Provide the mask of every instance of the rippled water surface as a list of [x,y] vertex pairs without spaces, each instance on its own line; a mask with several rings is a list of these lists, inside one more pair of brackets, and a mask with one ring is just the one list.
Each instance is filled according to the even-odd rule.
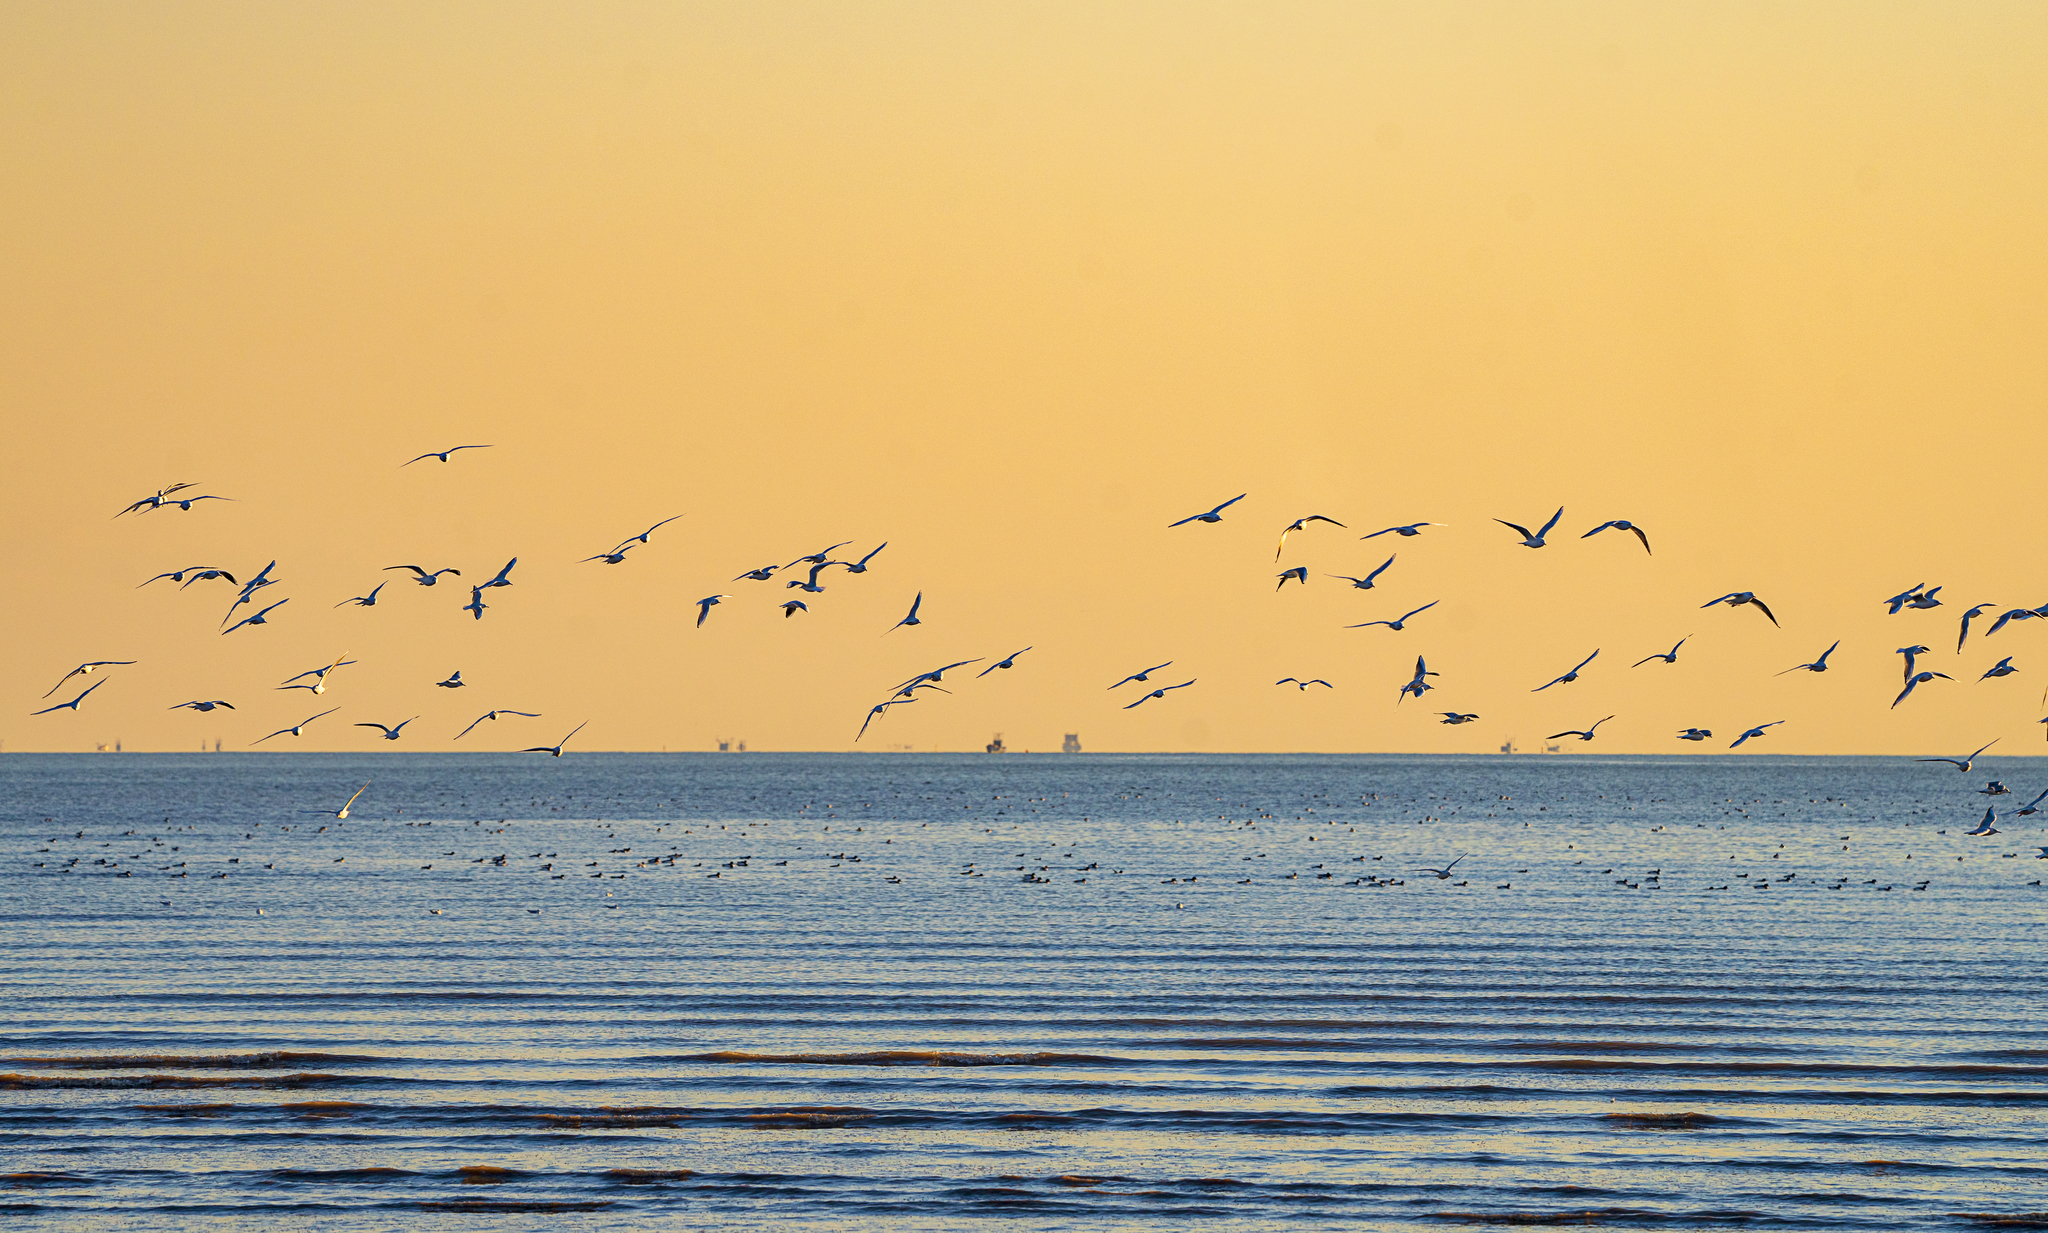
[[[1896,759],[577,755],[5,756],[0,775],[0,1210],[33,1227],[719,1227],[1018,1228],[1575,1225],[1670,1228],[2048,1227],[2048,1010],[2039,814],[1973,839],[1983,776],[2048,787],[2039,759],[1985,759],[1971,776]],[[369,780],[346,821],[295,810],[336,807]]]

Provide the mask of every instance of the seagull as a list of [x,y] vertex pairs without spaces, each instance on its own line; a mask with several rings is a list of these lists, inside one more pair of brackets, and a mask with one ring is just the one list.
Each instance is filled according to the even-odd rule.
[[772,564],[748,571],[735,577],[732,581],[749,580],[758,580],[763,581],[770,580],[773,574],[784,567]]
[[224,635],[247,625],[263,625],[268,623],[266,614],[289,602],[288,598],[277,602],[221,632]]
[[1941,673],[1924,671],[1907,678],[1904,688],[1891,705],[1891,709],[1895,709],[1914,689],[1917,685],[1937,678],[1953,680],[1953,678]]
[[898,698],[872,707],[856,736],[856,743],[863,736],[868,726],[876,716],[883,714],[892,706],[914,701],[914,698]]
[[232,704],[221,700],[201,701],[196,700],[174,706],[166,709],[182,709],[189,708],[201,713],[210,712],[217,708],[222,707],[229,709],[235,709]]
[[1678,739],[1697,742],[1712,737],[1712,731],[1695,727],[1689,727],[1678,734]]
[[251,603],[256,593],[266,587],[276,584],[276,580],[271,579],[267,576],[277,563],[274,559],[261,571],[242,585],[237,600],[232,603],[228,614],[224,616],[222,624],[225,625],[237,609],[244,604]]
[[461,680],[461,670],[455,670],[448,679],[435,682],[436,687],[451,688],[458,688],[465,687],[466,683]]
[[1976,793],[1989,796],[2007,795],[2011,794],[2009,788],[2000,781],[1991,779],[1984,788],[1976,790]]
[[1413,537],[1421,534],[1420,528],[1433,525],[1440,526],[1449,525],[1430,522],[1419,522],[1414,524],[1391,527],[1360,537],[1361,540],[1373,538],[1384,534],[1393,533],[1406,537]]
[[194,486],[190,483],[180,483],[158,490],[153,496],[142,499],[116,514],[116,518],[125,514],[144,509],[155,509],[164,503],[169,494]]
[[1414,678],[1402,687],[1397,698],[1397,704],[1411,693],[1419,699],[1423,693],[1432,688],[1426,678],[1440,674],[1426,670],[1425,658],[1418,655]]
[[191,497],[166,497],[150,506],[151,511],[166,505],[175,505],[184,511],[190,511],[196,502],[210,499],[231,501],[235,499],[210,494]]
[[827,548],[814,553],[799,557],[782,568],[788,568],[805,563],[817,565],[821,565],[829,559],[829,553],[839,547],[847,546],[853,541],[842,541]]
[[473,612],[474,619],[480,620],[487,606],[481,598],[482,587],[472,587],[472,600],[460,610]]
[[1277,575],[1279,581],[1276,585],[1276,591],[1284,586],[1287,580],[1295,580],[1305,586],[1308,569],[1304,567],[1296,567]]
[[1828,669],[1827,659],[1839,645],[1838,639],[1814,662],[1796,665],[1775,675],[1783,675],[1793,671],[1804,669],[1816,673],[1825,673]]
[[1345,627],[1346,628],[1363,628],[1372,626],[1383,625],[1395,632],[1401,632],[1405,627],[1405,622],[1414,616],[1435,606],[1441,601],[1432,601],[1430,603],[1404,614],[1400,617],[1390,621],[1373,621]]
[[1238,496],[1220,504],[1207,512],[1191,516],[1170,524],[1169,529],[1192,522],[1215,523],[1220,522],[1222,518],[1222,511],[1238,501],[1242,500],[1249,493],[1242,493]]
[[2044,791],[2026,805],[2013,812],[2007,816],[2030,816],[2039,812],[2042,801],[2048,798],[2048,789]]
[[943,673],[952,669],[971,665],[975,662],[982,662],[978,657],[968,661],[958,661],[944,666],[938,669],[922,673],[904,682],[902,686],[909,686],[916,685],[922,682],[938,682],[942,680]]
[[319,718],[334,712],[340,708],[332,708],[302,721],[296,725],[274,732],[251,743],[252,746],[281,735],[290,735],[298,737],[303,735],[303,729]]
[[1918,597],[1924,584],[1915,584],[1914,586],[1894,596],[1881,601],[1888,606],[1888,615],[1896,615],[1908,604]]
[[1386,570],[1393,562],[1396,557],[1390,556],[1387,561],[1363,578],[1338,575],[1325,575],[1350,582],[1357,589],[1372,589],[1378,576]]
[[68,702],[31,713],[31,717],[61,709],[70,709],[75,712],[85,697],[105,683],[107,681],[103,679],[92,685]]
[[1552,680],[1544,686],[1535,688],[1530,692],[1541,692],[1557,684],[1573,682],[1577,680],[1582,669],[1586,667],[1601,652],[1597,648],[1594,652],[1565,674]]
[[377,728],[383,733],[384,739],[394,741],[399,740],[403,727],[419,717],[415,716],[394,727],[389,727],[376,723],[358,723],[352,726]]
[[1170,665],[1173,661],[1166,662],[1146,669],[1142,671],[1126,677],[1108,688],[1112,690],[1126,683],[1139,682],[1148,682],[1150,674]]
[[1479,714],[1473,713],[1442,712],[1443,718],[1440,722],[1446,725],[1459,725],[1471,722],[1480,718]]
[[888,546],[886,541],[856,562],[833,562],[844,567],[852,574],[862,574],[868,571],[868,562],[884,548]]
[[1962,614],[1957,647],[1957,653],[1959,654],[1966,639],[1971,621],[1989,609],[1996,606],[1992,603],[1986,603],[1973,606]]
[[1778,623],[1768,607],[1751,592],[1735,592],[1701,605],[1702,609],[1726,602],[1732,608],[1747,604],[1755,606],[1777,625]]
[[1460,856],[1441,868],[1423,867],[1416,870],[1418,872],[1425,872],[1433,874],[1440,880],[1445,880],[1454,875],[1450,871],[1469,854],[1460,854]]
[[42,697],[47,698],[53,694],[74,676],[85,675],[89,677],[96,669],[107,666],[121,666],[132,665],[138,661],[93,661],[88,663],[83,663],[69,672],[49,691]]
[[784,602],[781,606],[785,614],[785,618],[793,617],[797,611],[809,611],[807,606],[803,600],[791,600]]
[[614,564],[622,563],[625,559],[625,553],[635,546],[635,541],[629,540],[610,551],[601,553],[582,559],[581,563],[592,561],[602,561],[608,564]]
[[1588,538],[1600,532],[1611,528],[1626,532],[1633,532],[1642,543],[1647,553],[1651,553],[1650,545],[1646,535],[1640,527],[1627,520],[1609,520],[1585,533],[1581,538]]
[[977,679],[997,669],[1008,669],[1013,667],[1015,659],[1020,655],[1033,648],[1028,646],[993,664],[976,674]]
[[1290,677],[1275,682],[1276,685],[1295,684],[1299,690],[1304,692],[1310,684],[1322,685],[1326,688],[1334,688],[1329,682],[1319,679],[1302,680]]
[[892,632],[896,628],[920,625],[922,621],[917,614],[921,605],[922,594],[920,590],[916,596],[906,617],[884,633]]
[[1988,807],[1985,816],[1979,823],[1976,829],[1963,833],[1967,836],[1986,836],[2001,833],[1993,824],[1996,819],[1995,807]]
[[696,601],[699,608],[699,613],[696,623],[696,627],[701,627],[707,618],[711,608],[721,603],[723,599],[732,597],[728,594],[715,594]]
[[1636,662],[1633,666],[1641,666],[1653,660],[1660,660],[1668,664],[1675,663],[1679,649],[1690,636],[1690,634],[1678,641],[1668,653],[1654,654]]
[[1904,656],[1904,668],[1901,680],[1909,679],[1913,676],[1918,656],[1926,653],[1931,649],[1924,645],[1917,644],[1912,646],[1897,648],[1894,652]]
[[1598,727],[1615,716],[1610,716],[1597,721],[1586,730],[1571,730],[1551,735],[1545,739],[1555,740],[1569,735],[1578,737],[1583,741],[1589,741],[1593,739]]
[[2036,610],[2022,608],[2010,610],[2002,614],[1985,633],[1986,637],[1996,633],[2010,621],[2032,619],[2040,615]]
[[540,717],[539,713],[527,713],[508,710],[492,710],[481,716],[473,722],[453,739],[459,739],[479,724],[487,720],[495,721],[502,715],[510,715],[522,717]]
[[1971,770],[1976,758],[1980,756],[2001,738],[1996,738],[1992,741],[1971,754],[1961,759],[1943,758],[1928,758],[1914,759],[1919,762],[1943,762],[1956,766],[1961,773],[1967,773]]
[[356,800],[368,786],[367,782],[338,810],[303,810],[299,812],[328,816],[334,816],[339,820],[348,818],[350,808]]
[[792,579],[785,582],[786,588],[798,588],[810,593],[821,593],[824,589],[817,581],[819,575],[822,570],[835,562],[826,561],[812,565],[806,580],[800,581]]
[[[358,661],[347,660],[345,656],[324,667],[299,674],[280,685],[277,689],[290,689],[294,688],[307,689],[316,695],[324,693],[326,687],[325,676],[338,667],[352,665]],[[312,675],[316,680],[313,685],[297,685],[293,683]]]
[[236,580],[231,575],[216,567],[185,567],[177,571],[160,574],[138,585],[137,590],[159,580],[169,579],[175,582],[186,583],[185,575],[189,573],[199,574],[192,581],[224,577],[233,584]]
[[1943,602],[1936,598],[1942,587],[1937,586],[1918,595],[1909,600],[1907,606],[1917,609],[1930,609],[1934,607],[1941,606]]
[[1121,709],[1132,709],[1150,700],[1164,697],[1169,691],[1185,687],[1197,683],[1193,678],[1190,681],[1154,690]]
[[520,752],[546,752],[557,758],[563,756],[563,748],[568,742],[583,726],[587,726],[587,720],[579,725],[562,739],[557,745],[550,747],[534,747],[523,750]]
[[1314,515],[1296,520],[1281,532],[1275,556],[1275,562],[1279,560],[1287,538],[1291,533],[1305,529],[1308,523],[1318,521],[1325,522],[1342,528],[1345,524],[1322,515]]
[[451,454],[460,450],[480,448],[492,448],[492,445],[461,445],[442,451],[425,453],[400,465],[401,469],[414,463],[430,458],[435,458],[444,463],[448,462]]
[[335,605],[336,608],[352,604],[363,607],[376,606],[378,594],[386,583],[381,583],[366,596],[346,599]]
[[416,576],[413,580],[420,585],[430,587],[436,585],[441,574],[453,574],[460,577],[460,570],[451,567],[429,572],[416,565],[397,565],[383,568],[387,570],[412,570]]
[[514,557],[502,568],[493,579],[483,584],[480,589],[487,589],[495,587],[508,587],[513,585],[509,578],[509,574],[514,566],[516,566],[518,558]]
[[1776,726],[1787,721],[1773,721],[1766,724],[1750,728],[1743,732],[1731,745],[1730,749],[1738,747],[1750,739],[1766,736],[1766,729],[1772,726]]
[[2003,658],[1995,665],[1980,676],[1980,680],[2002,677],[2015,673],[2019,670],[2011,665],[2011,655]]
[[1556,513],[1536,532],[1532,534],[1524,527],[1504,520],[1494,519],[1523,535],[1522,547],[1539,548],[1546,546],[1545,537],[1561,518],[1562,506]]
[[622,550],[626,544],[633,543],[647,544],[653,531],[664,525],[668,522],[677,520],[684,515],[677,515],[663,519],[639,534],[621,541],[619,546]]

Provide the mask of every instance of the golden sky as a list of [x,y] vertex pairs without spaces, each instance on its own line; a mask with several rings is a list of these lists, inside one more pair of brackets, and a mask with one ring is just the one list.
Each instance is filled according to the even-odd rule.
[[[1961,609],[2048,603],[2036,470],[2048,432],[2048,6],[2030,3],[1590,4],[81,3],[0,6],[0,401],[5,417],[6,750],[231,748],[335,705],[291,750],[520,748],[591,722],[571,749],[848,748],[868,707],[918,670],[1033,647],[1014,667],[889,713],[862,746],[1054,748],[1071,731],[1091,750],[1486,750],[1617,715],[1586,752],[1675,752],[1675,730],[1788,721],[1760,745],[1773,753],[2032,751],[2048,672],[2048,622],[2020,623],[1954,654]],[[889,549],[785,621],[782,584],[727,580],[842,540]],[[138,582],[191,563],[252,572],[277,559],[272,625],[216,635],[231,587]],[[77,710],[28,718],[63,671],[89,659],[137,659]],[[515,554],[521,564],[476,622],[455,579],[427,591],[379,568],[412,562],[482,581]],[[1165,659],[1199,684],[1126,713],[1108,683]],[[236,500],[112,519],[114,510],[178,480]],[[1947,673],[1894,711],[1899,647],[1918,641]],[[346,652],[358,660],[322,699],[271,687]],[[1945,586],[1943,608],[1888,617],[1877,601],[1914,583]],[[1536,523],[1567,508],[1550,548],[1527,551],[1494,518]],[[680,512],[619,567],[578,560]],[[1394,704],[1419,652],[1442,674],[1427,699]],[[1578,537],[1611,517],[1646,527],[1655,557],[1625,536]],[[1698,604],[1755,590],[1783,620]],[[494,706],[545,717],[450,737]],[[1298,534],[1274,565],[1279,528],[1308,513],[1345,521]],[[1405,631],[1340,628],[1438,601]],[[1842,640],[1831,673],[1772,676]],[[421,717],[396,745],[347,724]],[[1422,518],[1448,524],[1415,539],[1355,537]],[[1220,525],[1166,526],[1245,491]],[[473,441],[495,447],[398,469],[413,454]],[[1400,554],[1371,593],[1323,576],[1362,573]],[[1599,647],[1580,682],[1529,693]],[[922,590],[925,625],[882,636]],[[1677,664],[1627,667],[1691,634]],[[1430,705],[1482,714],[1463,728],[1432,723]],[[390,578],[375,609],[331,607]],[[1326,677],[1334,691],[1273,687],[1280,676]],[[1278,569],[1299,563],[1311,582],[1274,593]],[[695,629],[696,598],[734,593]],[[1975,680],[2006,653],[2019,675]],[[235,712],[166,709],[218,697]]]

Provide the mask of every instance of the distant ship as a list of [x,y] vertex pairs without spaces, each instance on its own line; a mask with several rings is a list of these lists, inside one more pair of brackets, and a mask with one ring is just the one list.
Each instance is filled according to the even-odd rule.
[[1070,733],[1063,735],[1062,753],[1080,753],[1082,749],[1078,734]]
[[985,752],[993,754],[999,754],[1008,752],[1007,748],[1000,733],[997,733],[992,741],[985,748]]

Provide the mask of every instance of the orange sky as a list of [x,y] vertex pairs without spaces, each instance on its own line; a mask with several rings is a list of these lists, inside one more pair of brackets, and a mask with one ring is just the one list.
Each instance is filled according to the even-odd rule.
[[[2048,10],[2036,4],[262,4],[64,3],[0,8],[0,406],[7,408],[5,749],[233,747],[337,704],[293,749],[440,749],[549,743],[586,718],[577,748],[841,749],[894,683],[938,663],[1035,647],[1016,667],[889,714],[862,746],[1053,748],[1071,730],[1091,749],[1484,751],[1616,714],[1589,752],[1671,751],[1675,729],[1789,721],[1761,744],[1775,753],[2030,751],[2048,677],[2048,623],[2017,624],[1955,656],[1960,610],[2048,603],[2032,468],[2042,453],[2048,284]],[[252,572],[275,557],[287,605],[268,628],[214,634],[229,588],[134,584],[194,562]],[[729,578],[845,539],[889,549],[785,622],[782,586]],[[522,564],[480,623],[460,611],[467,588],[418,589],[380,566],[452,565],[479,581],[515,554]],[[28,718],[42,692],[82,659],[137,659],[76,711]],[[1107,683],[1166,658],[1199,685],[1125,713]],[[1456,729],[1393,697],[1420,651],[1444,674],[1425,702],[1485,716]],[[181,479],[237,501],[111,520],[121,506]],[[1278,529],[1312,512],[1342,519],[1289,544],[1312,583],[1273,593]],[[1919,641],[1949,673],[1893,712],[1899,646]],[[271,688],[346,651],[360,659],[322,700]],[[1947,585],[1943,609],[1888,618],[1876,601],[1915,582]],[[686,513],[617,568],[577,561],[672,513]],[[1556,543],[1529,552],[1491,518],[1538,522],[1565,505]],[[1739,588],[1761,593],[1785,624],[1700,602]],[[1404,633],[1340,628],[1442,600]],[[1641,522],[1657,555],[1618,535],[1577,536],[1609,517]],[[451,741],[493,706],[545,714]],[[1369,594],[1322,576],[1364,573],[1397,550],[1401,559]],[[1412,541],[1356,535],[1418,518],[1451,524]],[[1834,672],[1772,677],[1842,638]],[[346,724],[422,715],[397,745]],[[1603,655],[1575,685],[1529,694],[1598,646]],[[397,470],[413,454],[473,440],[497,447]],[[1165,525],[1248,490],[1221,525]],[[1692,633],[1678,665],[1625,666]],[[926,625],[881,637],[922,589]],[[391,578],[377,609],[330,607]],[[228,698],[236,712],[168,711],[188,698]],[[1286,675],[1329,678],[1334,692],[1274,688]],[[696,630],[694,599],[736,593]],[[2019,675],[1975,681],[2003,653]]]

